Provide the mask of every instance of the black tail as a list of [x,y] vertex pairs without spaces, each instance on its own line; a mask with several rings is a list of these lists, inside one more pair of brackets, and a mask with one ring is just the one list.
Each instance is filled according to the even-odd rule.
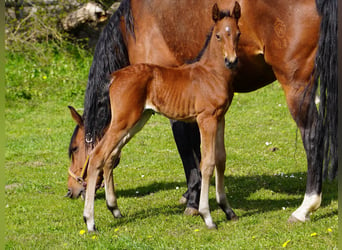
[[115,71],[128,65],[129,65],[129,61],[128,54],[122,33],[120,23],[122,18],[124,19],[127,32],[134,36],[133,19],[130,6],[130,0],[123,0],[118,9],[112,16],[102,32],[97,43],[91,68],[89,74],[84,103],[84,119],[86,138],[87,142],[94,144],[96,140],[102,137],[104,132],[105,127],[109,124],[111,117],[108,88],[110,74]]
[[[338,103],[338,94],[337,49],[337,0],[316,0],[317,9],[322,18],[320,30],[320,35],[318,47],[318,51],[316,57],[316,70],[314,90],[314,94],[319,93],[320,97],[318,120],[316,128],[318,131],[316,132],[317,138],[317,145],[322,145],[322,148],[318,148],[318,150],[323,150],[323,158],[321,164],[323,164],[323,175],[325,179],[328,175],[331,180],[336,177],[338,166],[337,157],[338,159],[337,145]],[[314,96],[312,96],[312,101],[314,101]]]

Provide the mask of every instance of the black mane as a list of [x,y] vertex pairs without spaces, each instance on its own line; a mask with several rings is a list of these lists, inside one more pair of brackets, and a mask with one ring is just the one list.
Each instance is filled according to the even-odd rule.
[[129,0],[123,0],[118,9],[112,16],[102,32],[97,43],[91,68],[89,74],[84,103],[84,112],[83,116],[85,128],[85,137],[87,142],[93,144],[103,136],[104,130],[110,122],[111,116],[108,88],[111,73],[130,64],[127,50],[120,27],[121,17],[125,20],[127,34],[128,33],[134,36],[134,32],[133,19]]
[[[209,44],[213,31],[214,27],[214,25],[213,25],[210,30],[208,34],[207,35],[206,41],[205,41],[204,45],[196,57],[193,59],[186,61],[186,64],[191,64],[199,61],[202,57]],[[219,19],[217,20],[220,20],[226,17],[232,17],[232,16],[229,10],[227,11],[220,11],[219,15]]]
[[202,57],[210,42],[210,41],[213,31],[214,26],[212,26],[209,33],[208,32],[206,40],[204,44],[204,45],[197,56],[193,59],[186,61],[186,64],[191,64],[199,61]]

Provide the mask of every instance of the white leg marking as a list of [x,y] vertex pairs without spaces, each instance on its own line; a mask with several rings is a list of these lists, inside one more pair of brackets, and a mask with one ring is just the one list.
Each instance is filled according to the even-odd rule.
[[312,212],[319,208],[321,203],[322,195],[323,194],[317,195],[319,194],[305,194],[304,199],[301,205],[297,210],[292,213],[292,222],[293,220],[294,219],[303,222],[304,222],[310,219],[310,212]]

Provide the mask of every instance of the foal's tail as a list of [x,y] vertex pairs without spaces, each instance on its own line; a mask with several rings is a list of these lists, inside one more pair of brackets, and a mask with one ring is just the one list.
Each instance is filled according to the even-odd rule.
[[[320,35],[318,47],[318,51],[316,57],[316,72],[314,86],[314,95],[319,93],[320,97],[320,101],[318,111],[318,123],[316,127],[317,131],[317,145],[323,146],[317,150],[323,150],[323,160],[318,164],[323,164],[323,175],[325,179],[328,175],[331,180],[336,177],[338,166],[337,158],[338,158],[337,146],[338,102],[338,94],[337,49],[337,0],[316,0],[317,9],[322,18],[320,29]],[[315,96],[312,96],[312,101],[314,101]]]
[[99,39],[96,46],[93,60],[88,79],[88,84],[86,90],[84,104],[84,117],[86,140],[89,142],[96,143],[96,138],[100,138],[104,135],[104,130],[110,122],[111,117],[108,88],[111,73],[130,64],[127,49],[124,40],[121,28],[121,20],[125,21],[126,29],[126,33],[134,36],[133,17],[132,18],[130,0],[122,0],[118,9],[112,16],[100,35]]

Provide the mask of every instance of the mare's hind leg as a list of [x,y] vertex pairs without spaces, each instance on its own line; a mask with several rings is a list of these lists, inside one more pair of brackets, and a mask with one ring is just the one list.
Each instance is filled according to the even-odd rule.
[[177,147],[179,153],[181,157],[186,177],[187,183],[188,188],[186,193],[182,195],[181,203],[187,203],[187,207],[184,213],[188,215],[198,215],[198,208],[200,192],[201,182],[201,176],[199,168],[199,164],[201,160],[200,147],[200,135],[197,123],[187,123],[179,121],[175,121],[171,120],[171,124],[174,137]]
[[216,152],[215,150],[216,158],[215,156],[216,164],[216,179],[215,177],[216,185],[216,198],[217,202],[226,215],[227,219],[230,220],[237,220],[238,218],[230,206],[228,202],[224,188],[224,177],[226,157],[226,154],[224,142],[224,137],[225,121],[224,117],[219,121],[218,126],[216,140]]
[[[306,90],[299,91],[297,87],[287,86],[284,88],[289,109],[300,130],[307,157],[307,168],[308,166],[306,189],[304,199],[300,207],[293,213],[289,219],[289,222],[301,221],[302,222],[309,220],[310,213],[318,209],[321,203],[322,183],[322,153],[319,145],[316,145],[315,140],[315,129],[317,117],[317,110],[314,103],[310,102],[311,98],[310,99],[311,94],[309,90],[305,93]],[[315,150],[317,150],[317,154],[315,154]]]

